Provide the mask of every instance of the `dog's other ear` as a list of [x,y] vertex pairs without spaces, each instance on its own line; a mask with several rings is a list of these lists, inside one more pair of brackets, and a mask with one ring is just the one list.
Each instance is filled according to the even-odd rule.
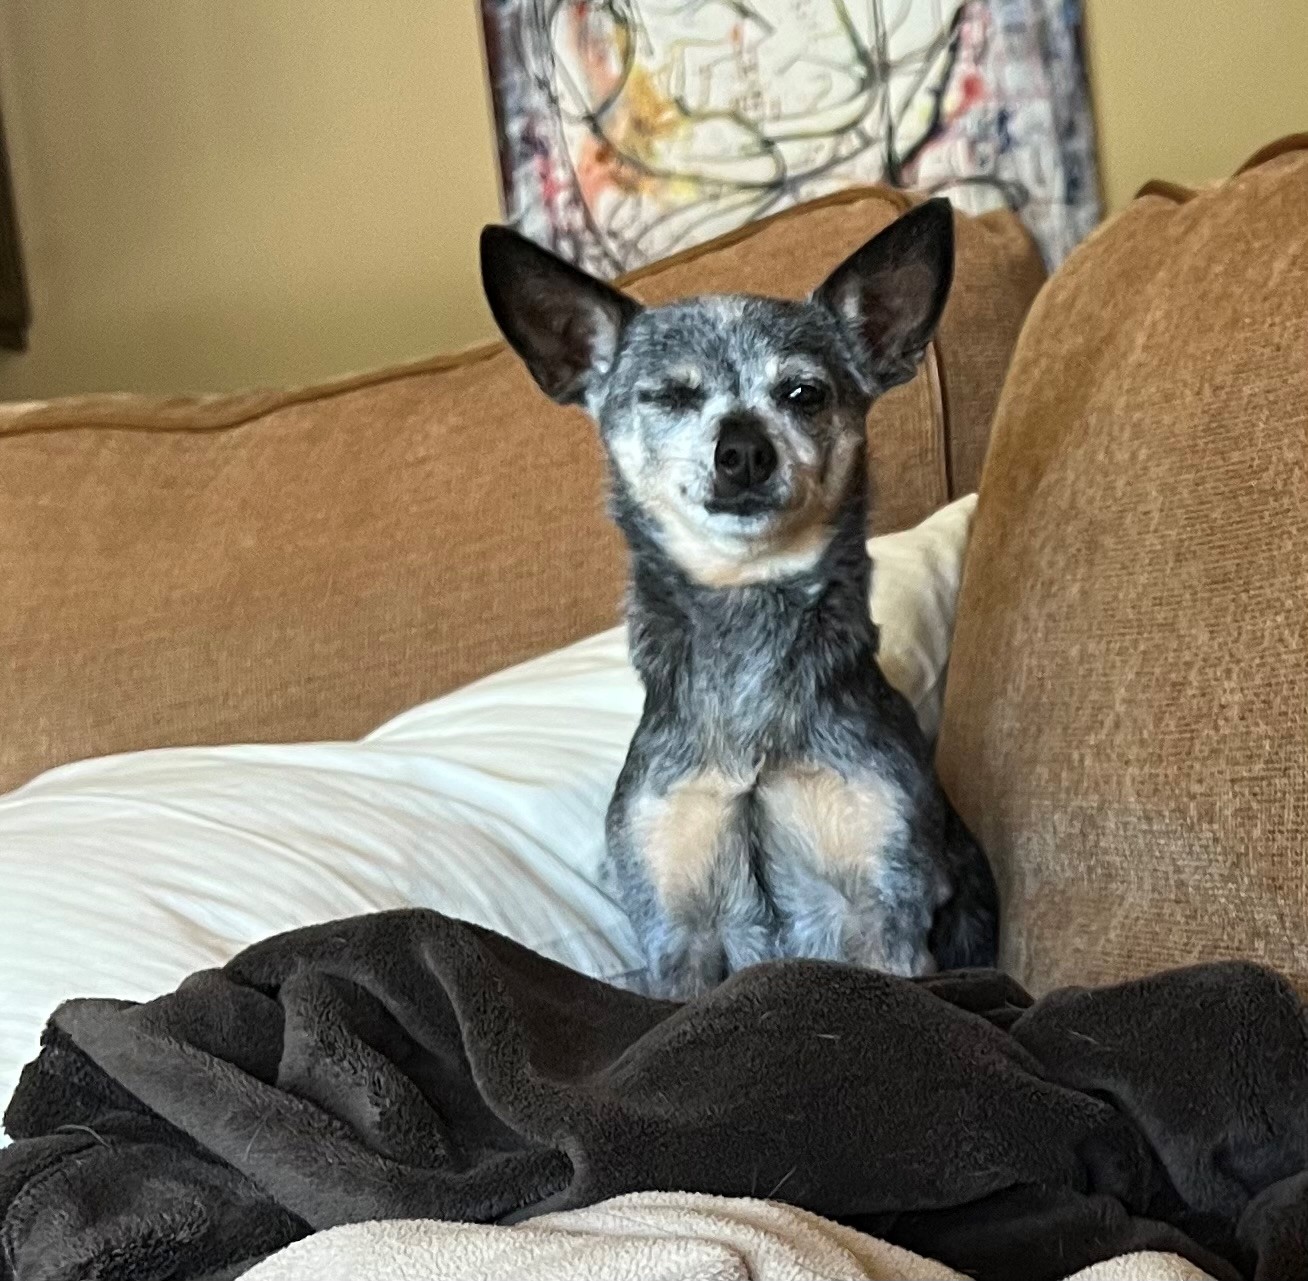
[[560,403],[581,403],[592,379],[603,374],[612,362],[623,327],[641,308],[633,299],[542,248],[507,227],[486,226],[480,236],[480,258],[483,289],[497,325],[545,393]]
[[884,389],[910,380],[940,320],[952,281],[954,256],[952,211],[948,201],[937,197],[906,212],[838,266],[812,297],[829,308],[861,339],[871,357],[878,384]]

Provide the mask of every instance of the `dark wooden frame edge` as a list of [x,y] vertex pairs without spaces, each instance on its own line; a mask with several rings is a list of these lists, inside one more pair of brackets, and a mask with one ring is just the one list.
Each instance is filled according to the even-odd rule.
[[15,351],[26,351],[30,308],[21,253],[21,246],[2,120],[0,120],[0,348]]

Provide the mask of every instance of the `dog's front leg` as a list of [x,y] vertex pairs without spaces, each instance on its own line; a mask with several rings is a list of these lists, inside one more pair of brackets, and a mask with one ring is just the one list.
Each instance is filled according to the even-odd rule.
[[782,923],[782,945],[786,955],[833,959],[911,978],[931,972],[935,966],[928,948],[928,932],[940,895],[933,851],[916,847],[911,799],[888,772],[867,769],[850,778],[831,766],[809,762],[780,767],[760,782],[757,815],[765,881]]
[[772,912],[752,866],[748,781],[729,777],[717,771],[699,771],[667,783],[646,777],[621,781],[609,813],[610,877],[642,941],[658,994],[687,1000],[721,982],[728,974],[775,954],[775,928]]

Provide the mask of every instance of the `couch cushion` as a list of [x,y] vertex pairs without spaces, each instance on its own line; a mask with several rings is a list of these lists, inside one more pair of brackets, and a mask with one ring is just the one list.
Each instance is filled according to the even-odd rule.
[[1308,218],[1307,139],[1265,152],[1260,163],[1224,185],[1196,194],[1157,184],[1077,251],[1039,297],[1022,334],[996,418],[961,595],[938,760],[946,787],[994,860],[1005,904],[1004,964],[1028,987],[1105,982],[1200,958],[1243,955],[1269,963],[1308,985]]
[[[105,396],[0,409],[0,704],[5,712],[0,759],[0,791],[59,761],[143,747],[202,742],[355,737],[385,717],[464,682],[611,624],[617,619],[623,573],[620,546],[603,515],[601,457],[592,430],[578,412],[547,404],[512,355],[492,344],[467,353],[302,391],[170,400]],[[959,218],[957,282],[928,371],[874,409],[871,424],[880,531],[903,528],[973,485],[990,417],[1019,325],[1044,273],[1029,238],[1012,215]],[[651,302],[704,290],[747,290],[798,296],[907,205],[902,193],[865,189],[792,210],[637,274],[630,287]]]

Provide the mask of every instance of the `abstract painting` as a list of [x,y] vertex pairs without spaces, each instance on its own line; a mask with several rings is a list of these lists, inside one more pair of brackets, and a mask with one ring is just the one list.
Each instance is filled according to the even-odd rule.
[[1091,119],[1081,49],[1080,0],[545,0],[482,0],[483,25],[497,125],[506,215],[525,234],[593,272],[609,277],[681,250],[763,215],[840,188],[880,181],[944,194],[971,213],[1004,205],[1018,209],[1053,267],[1099,219]]

